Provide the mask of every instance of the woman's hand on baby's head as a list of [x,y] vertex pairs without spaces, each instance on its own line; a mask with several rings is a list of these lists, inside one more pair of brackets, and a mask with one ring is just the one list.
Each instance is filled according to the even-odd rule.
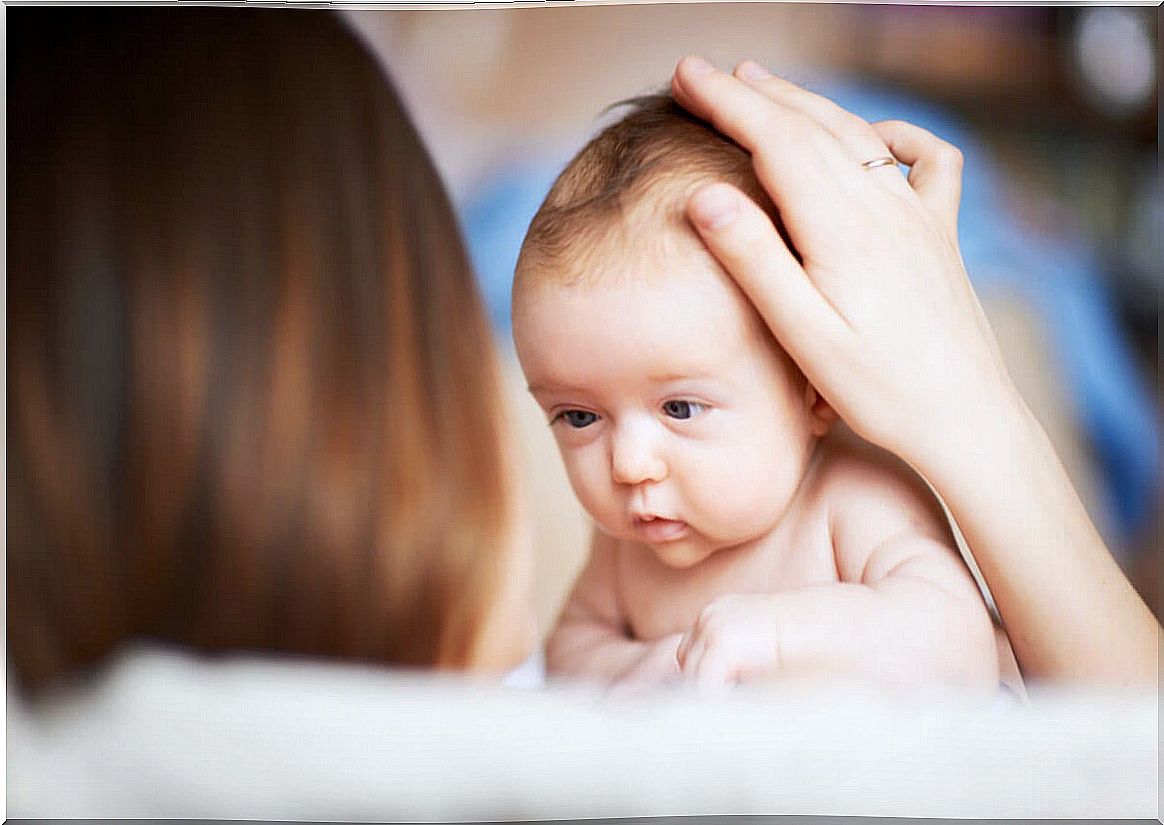
[[[756,174],[776,205],[799,259],[786,246],[763,211],[731,186],[715,183],[693,193],[687,211],[707,246],[744,289],[782,344],[825,398],[860,435],[920,465],[939,444],[963,423],[986,420],[999,401],[1018,402],[994,339],[968,280],[957,245],[956,224],[961,181],[961,156],[957,149],[920,128],[899,121],[871,125],[828,100],[771,75],[753,63],[741,64],[732,76],[692,57],[678,65],[672,87],[677,100],[752,152]],[[908,181],[892,163],[866,165],[886,157],[911,165]]]
[[753,595],[727,594],[714,600],[706,606],[679,646],[678,661],[686,683],[705,693],[717,693],[739,682],[774,675],[779,667],[779,623],[773,599],[769,594]]
[[[955,233],[963,162],[959,151],[921,128],[899,121],[869,124],[828,101],[745,62],[729,75],[696,58],[685,58],[676,69],[671,88],[678,102],[751,151],[755,173],[777,209],[795,255],[756,204],[725,183],[710,184],[690,195],[687,213],[705,245],[735,279],[811,383],[858,434],[904,459],[933,485],[959,521],[1016,643],[1019,660],[1030,674],[1109,684],[1157,683],[1160,625],[1119,569],[1088,516],[1043,431],[1018,394],[963,265]],[[796,639],[785,644],[784,660],[795,658]],[[906,180],[894,160],[912,167]]]

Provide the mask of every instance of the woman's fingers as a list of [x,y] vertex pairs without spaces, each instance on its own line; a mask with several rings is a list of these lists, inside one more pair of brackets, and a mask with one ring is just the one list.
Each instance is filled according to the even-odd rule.
[[778,207],[785,201],[796,202],[798,215],[806,222],[819,225],[829,221],[831,212],[828,196],[822,197],[822,190],[837,189],[825,178],[828,171],[847,168],[849,160],[842,147],[825,132],[821,126],[802,114],[770,100],[754,88],[697,57],[687,57],[679,62],[672,80],[672,93],[687,110],[706,120],[752,153],[758,175]]
[[814,350],[827,350],[845,333],[846,321],[818,290],[779,236],[767,214],[738,190],[726,183],[713,183],[696,190],[688,200],[687,214],[706,246],[740,286],[794,360],[812,356]]
[[[733,75],[773,101],[796,111],[813,120],[830,133],[844,149],[849,160],[858,164],[892,155],[885,141],[868,122],[828,99],[772,74],[759,64],[750,60],[737,65]],[[875,177],[891,185],[906,186],[895,164],[877,168]]]
[[893,155],[911,168],[908,181],[921,200],[937,215],[951,232],[955,232],[961,191],[962,169],[962,153],[955,147],[922,128],[904,121],[890,120],[872,124],[872,128],[879,134]]
[[[960,182],[960,153],[922,129],[898,122],[869,125],[886,147],[861,143],[869,137],[860,122],[809,94],[762,77],[745,82],[690,57],[679,64],[672,85],[678,101],[751,151],[758,179],[772,197],[797,253],[793,256],[761,209],[726,184],[708,186],[689,199],[688,214],[706,246],[738,283],[792,359],[857,433],[911,461],[936,450],[923,410],[934,409],[956,421],[984,380],[991,384],[996,359],[980,330],[965,331],[968,322],[981,328],[956,245],[956,221]],[[891,166],[864,171],[858,152],[886,153],[913,167],[907,182]],[[978,356],[964,358],[948,355],[965,336],[965,350]],[[960,381],[950,374],[956,367],[965,373]]]

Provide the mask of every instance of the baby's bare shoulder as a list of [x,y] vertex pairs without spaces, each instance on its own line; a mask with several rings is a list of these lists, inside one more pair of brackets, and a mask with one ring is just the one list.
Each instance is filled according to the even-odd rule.
[[947,547],[954,545],[942,507],[925,482],[906,464],[896,457],[844,431],[821,441],[821,452],[814,482],[814,496],[827,510],[830,535],[838,557],[845,555],[857,562],[886,540],[905,535],[924,537]]
[[941,507],[926,483],[905,463],[892,454],[863,441],[846,430],[829,436],[820,442],[820,455],[815,475],[815,496],[827,502],[832,510],[875,507],[914,512],[944,522]]

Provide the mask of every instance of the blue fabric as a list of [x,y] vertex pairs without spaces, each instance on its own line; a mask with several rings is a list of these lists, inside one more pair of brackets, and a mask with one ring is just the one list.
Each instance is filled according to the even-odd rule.
[[[976,137],[945,111],[902,94],[850,82],[826,81],[810,86],[867,120],[904,119],[922,126],[961,148],[966,162],[959,225],[962,255],[976,287],[1003,287],[1022,295],[1045,320],[1080,423],[1098,453],[1106,497],[1106,521],[1118,530],[1120,540],[1132,535],[1150,513],[1159,480],[1159,435],[1146,376],[1138,371],[1128,343],[1115,320],[1113,300],[1095,251],[1082,238],[1040,236],[1024,229],[1005,207],[1003,174]],[[562,158],[527,159],[499,170],[459,207],[480,285],[494,326],[504,338],[510,335],[510,296],[513,270],[526,228],[561,167]]]
[[508,339],[511,331],[510,304],[513,274],[522,242],[529,224],[560,170],[558,164],[543,159],[508,168],[487,181],[460,206],[460,218],[466,234],[470,254],[492,323],[499,334]]

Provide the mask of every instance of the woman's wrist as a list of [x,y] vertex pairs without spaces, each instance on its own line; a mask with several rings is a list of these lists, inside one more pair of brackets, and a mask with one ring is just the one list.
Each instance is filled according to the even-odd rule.
[[1023,456],[1050,448],[1044,430],[1010,380],[1004,376],[989,392],[978,392],[949,405],[942,415],[935,414],[930,419],[922,436],[902,446],[898,454],[944,494],[961,486],[964,481],[989,475],[1006,467],[1024,464]]
[[[913,464],[946,502],[992,592],[1025,676],[1037,679],[1061,679],[1104,684],[1152,684],[1156,678],[1160,627],[1119,569],[1077,495],[1044,429],[1016,393],[1012,401],[994,400],[989,408],[975,407],[963,416],[975,426],[955,426],[949,436],[931,447]],[[1119,641],[1113,644],[1112,628],[1118,628]],[[1079,593],[1090,594],[1081,603]]]

